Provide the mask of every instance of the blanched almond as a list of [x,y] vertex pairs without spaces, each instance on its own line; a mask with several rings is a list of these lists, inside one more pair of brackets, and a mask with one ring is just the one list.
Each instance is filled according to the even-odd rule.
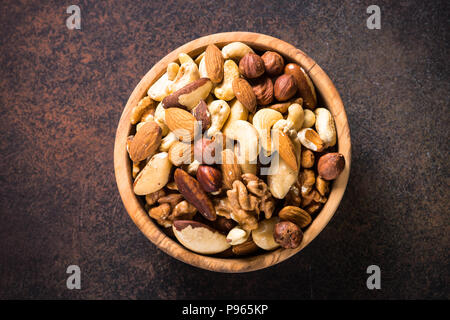
[[313,151],[319,152],[323,151],[324,147],[324,143],[320,137],[317,132],[310,128],[304,128],[298,132],[298,137],[300,140],[303,146]]

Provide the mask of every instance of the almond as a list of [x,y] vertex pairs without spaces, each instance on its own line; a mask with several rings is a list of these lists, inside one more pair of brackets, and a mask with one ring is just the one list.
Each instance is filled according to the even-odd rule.
[[233,91],[238,101],[242,103],[247,110],[252,113],[254,113],[256,109],[257,101],[256,102],[256,97],[251,86],[245,79],[241,78],[236,78],[235,80],[234,78],[232,85]]
[[186,109],[190,110],[197,106],[201,99],[206,99],[212,89],[212,83],[210,79],[206,78],[201,78],[190,83],[166,97],[162,100],[162,104],[165,109],[172,108],[179,108]]
[[145,122],[140,129],[136,134],[129,144],[129,152],[131,160],[135,162],[141,161],[153,155],[157,150],[159,146],[161,141],[162,131],[160,127],[157,123],[153,121]]
[[213,43],[206,48],[205,55],[205,65],[208,76],[213,83],[218,83],[222,82],[224,75],[224,59],[221,51]]
[[228,189],[233,189],[232,185],[235,180],[241,180],[241,176],[242,174],[241,169],[238,163],[238,161],[233,151],[229,149],[222,150],[222,161],[221,168],[223,181],[223,185]]
[[302,209],[298,207],[294,206],[287,206],[280,210],[279,215],[280,219],[293,222],[301,228],[303,228],[307,226],[311,223],[312,219],[309,213]]
[[287,163],[288,166],[294,170],[297,170],[297,165],[296,154],[294,146],[291,140],[288,135],[281,130],[275,130],[275,134],[279,135],[278,136],[278,150],[279,154],[283,160]]
[[194,137],[195,133],[196,119],[191,113],[185,110],[178,108],[170,108],[165,110],[165,118],[166,124],[171,131],[181,140],[186,142],[187,141],[191,141]]
[[196,177],[202,188],[207,192],[215,192],[221,189],[222,182],[222,175],[221,171],[211,166],[205,165],[200,165],[197,170]]
[[175,169],[174,180],[177,185],[179,191],[184,197],[187,201],[197,208],[200,213],[207,219],[211,221],[216,220],[216,213],[212,202],[202,188],[197,180],[181,169]]
[[237,255],[240,256],[247,255],[256,252],[259,248],[252,239],[248,239],[247,241],[241,244],[233,246],[232,248],[232,252]]

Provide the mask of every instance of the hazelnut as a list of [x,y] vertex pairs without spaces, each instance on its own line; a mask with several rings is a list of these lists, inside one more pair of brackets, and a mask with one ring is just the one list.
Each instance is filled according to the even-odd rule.
[[264,106],[270,104],[273,100],[273,85],[272,80],[268,77],[261,77],[252,82],[252,88],[255,95],[256,96],[257,104],[260,105]]
[[251,53],[247,53],[244,57],[242,57],[239,63],[239,69],[241,73],[242,74],[247,78],[249,79],[256,78],[260,76],[265,72],[264,63],[264,62],[261,57],[254,53],[249,52]]
[[343,155],[339,153],[329,153],[320,157],[317,167],[318,173],[323,179],[328,180],[332,180],[336,179],[339,175],[345,168],[345,159]]
[[297,86],[295,80],[295,78],[291,75],[284,74],[282,75],[276,79],[274,87],[274,92],[275,98],[279,101],[284,101],[288,100],[293,97],[297,90]]
[[304,69],[297,64],[293,63],[290,63],[286,65],[284,70],[285,74],[290,74],[294,76],[298,89],[299,94],[303,99],[305,108],[314,109],[317,103],[317,98],[315,89],[313,84],[310,78],[307,74]]
[[201,186],[204,191],[209,192],[215,192],[219,190],[221,186],[222,182],[222,176],[221,171],[213,167],[205,165],[199,165],[197,172],[196,177]]
[[280,246],[284,248],[291,249],[297,248],[300,244],[303,238],[303,233],[300,228],[300,227],[293,223],[289,221],[283,221],[276,224],[274,230],[274,238],[276,243],[280,244]]
[[283,57],[279,54],[275,52],[271,51],[266,51],[261,57],[264,62],[265,70],[266,73],[270,76],[277,76],[283,73],[284,65],[284,61]]

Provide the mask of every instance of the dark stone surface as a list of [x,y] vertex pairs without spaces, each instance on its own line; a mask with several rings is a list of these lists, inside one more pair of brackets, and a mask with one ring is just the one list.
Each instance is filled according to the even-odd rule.
[[[345,298],[358,299],[449,298],[449,124],[450,58],[449,1],[377,1],[382,13],[381,30],[369,30],[366,26],[368,2],[360,1],[276,1],[263,3],[241,0],[223,1],[78,1],[82,15],[82,30],[68,30],[65,24],[67,7],[73,2],[49,1],[2,1],[0,5],[0,63],[1,67],[0,168],[0,298],[110,298],[129,299],[238,298],[311,299]],[[212,33],[238,30],[260,32],[280,38],[305,51],[328,73],[342,96],[350,123],[353,148],[352,170],[348,188],[336,215],[322,233],[304,251],[285,262],[265,270],[246,274],[219,274],[198,269],[177,261],[160,251],[143,236],[127,215],[116,188],[113,167],[113,145],[116,126],[128,96],[146,71],[167,53],[188,41]],[[382,290],[369,291],[366,287],[366,267],[372,264],[380,265],[382,272]],[[72,264],[80,265],[82,272],[82,289],[69,291],[66,287],[66,267]]]

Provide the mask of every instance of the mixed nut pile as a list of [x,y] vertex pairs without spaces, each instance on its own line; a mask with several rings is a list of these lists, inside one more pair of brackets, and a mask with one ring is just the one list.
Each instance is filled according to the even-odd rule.
[[331,180],[336,179],[345,167],[345,158],[335,151],[336,131],[332,115],[326,108],[318,107],[315,88],[309,77],[298,64],[286,62],[278,52],[267,51],[260,55],[244,43],[232,42],[220,49],[214,45],[209,45],[204,52],[194,59],[183,53],[179,55],[179,64],[175,62],[169,64],[165,73],[148,89],[148,94],[131,110],[131,123],[136,126],[136,133],[128,138],[127,149],[131,160],[135,194],[145,197],[145,207],[149,215],[171,236],[175,236],[182,245],[191,250],[203,254],[219,254],[223,256],[237,256],[253,254],[261,249],[272,250],[278,247],[295,248],[300,245],[305,230],[327,200]]

